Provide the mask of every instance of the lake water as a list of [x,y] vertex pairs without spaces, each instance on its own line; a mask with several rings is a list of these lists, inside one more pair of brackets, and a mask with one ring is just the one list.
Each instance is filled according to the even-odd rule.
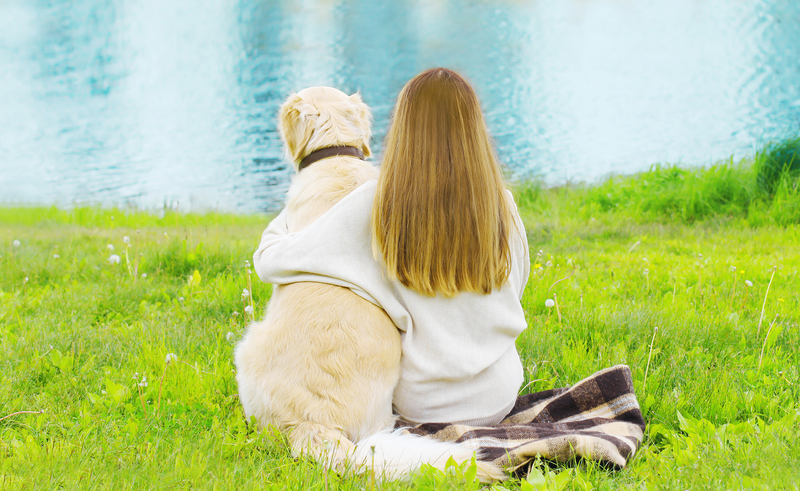
[[514,178],[539,175],[551,183],[594,180],[611,173],[633,173],[660,161],[700,166],[723,158],[747,156],[762,143],[800,131],[800,2],[793,0],[634,0],[486,1],[186,0],[0,0],[0,203],[53,203],[63,206],[88,203],[237,211],[273,210],[280,207],[291,175],[276,130],[276,109],[290,92],[314,85],[332,85],[350,93],[359,90],[375,114],[373,149],[379,154],[394,99],[405,82],[423,69],[443,65],[462,72],[476,87],[501,158]]

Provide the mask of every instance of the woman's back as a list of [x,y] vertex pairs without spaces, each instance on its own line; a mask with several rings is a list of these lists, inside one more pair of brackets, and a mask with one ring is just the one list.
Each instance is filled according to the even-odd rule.
[[407,287],[396,279],[390,280],[382,263],[373,259],[371,251],[371,211],[377,183],[371,180],[350,194],[306,229],[296,234],[288,234],[284,214],[279,215],[268,227],[254,256],[254,265],[260,278],[267,282],[281,284],[303,281],[316,281],[348,287],[364,298],[383,308],[402,332],[401,379],[395,391],[394,404],[398,415],[413,422],[469,422],[475,424],[497,423],[512,407],[522,380],[522,369],[515,347],[515,339],[527,325],[519,301],[529,273],[528,248],[522,224],[515,212],[516,225],[509,241],[511,264],[506,284],[488,294],[465,292],[449,298],[443,295],[429,296]]

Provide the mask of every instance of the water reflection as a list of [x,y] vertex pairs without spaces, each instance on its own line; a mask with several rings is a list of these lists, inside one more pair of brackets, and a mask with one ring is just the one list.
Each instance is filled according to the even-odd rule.
[[291,174],[276,132],[276,109],[289,92],[313,85],[332,85],[348,92],[359,90],[375,114],[373,149],[379,154],[394,98],[406,80],[425,68],[442,64],[462,71],[476,85],[501,158],[514,176],[543,175],[551,182],[594,179],[609,173],[635,172],[659,161],[703,164],[732,155],[743,156],[762,142],[800,130],[800,4],[790,0],[736,1],[664,0],[652,2],[571,0],[560,2],[457,2],[453,0],[411,0],[392,2],[317,0],[221,0],[217,2],[96,0],[2,0],[0,12],[0,202],[135,204],[142,207],[212,208],[247,211],[279,208]]

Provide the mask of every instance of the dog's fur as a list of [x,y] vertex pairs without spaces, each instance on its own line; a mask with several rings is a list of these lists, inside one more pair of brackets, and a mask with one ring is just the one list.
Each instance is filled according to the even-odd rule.
[[[393,431],[392,394],[399,376],[401,342],[399,332],[384,311],[345,288],[318,283],[295,283],[274,288],[264,321],[252,323],[235,351],[240,400],[247,417],[256,416],[260,427],[272,425],[287,433],[294,455],[307,455],[322,463],[341,469],[349,465],[361,470],[371,468],[388,478],[401,478],[424,462],[443,468],[448,458],[463,461],[472,458],[472,450],[456,444],[441,442]],[[358,147],[369,157],[370,112],[357,93],[350,96],[329,87],[313,87],[292,95],[279,110],[279,130],[287,148],[288,157],[297,164],[308,154],[322,148],[345,145]],[[358,186],[376,177],[379,172],[371,165],[355,157],[339,156],[318,161],[296,175],[289,190],[287,204],[287,222],[290,233],[302,230]],[[505,477],[500,468],[480,463],[478,476],[487,480]]]

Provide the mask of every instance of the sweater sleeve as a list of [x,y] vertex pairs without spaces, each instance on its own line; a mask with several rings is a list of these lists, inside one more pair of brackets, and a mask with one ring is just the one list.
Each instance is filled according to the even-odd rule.
[[521,282],[519,292],[519,298],[522,299],[525,287],[529,278],[530,272],[530,252],[524,225],[518,213],[516,215],[517,226],[520,233],[520,239],[522,250],[522,256],[519,262],[520,274]]
[[506,190],[506,194],[509,201],[513,207],[513,211],[515,223],[515,230],[518,234],[510,241],[511,251],[516,257],[516,261],[512,261],[512,264],[516,263],[520,279],[520,283],[518,286],[518,295],[520,300],[522,299],[525,287],[529,278],[530,272],[530,253],[525,228],[512,194],[510,190]]
[[287,223],[287,212],[285,208],[280,214],[271,221],[263,233],[260,244],[253,256],[253,264],[256,272],[260,279],[267,283],[280,283],[280,274],[276,274],[275,268],[271,267],[273,265],[271,259],[276,255],[280,255],[281,251],[290,240],[293,234],[289,234]]

